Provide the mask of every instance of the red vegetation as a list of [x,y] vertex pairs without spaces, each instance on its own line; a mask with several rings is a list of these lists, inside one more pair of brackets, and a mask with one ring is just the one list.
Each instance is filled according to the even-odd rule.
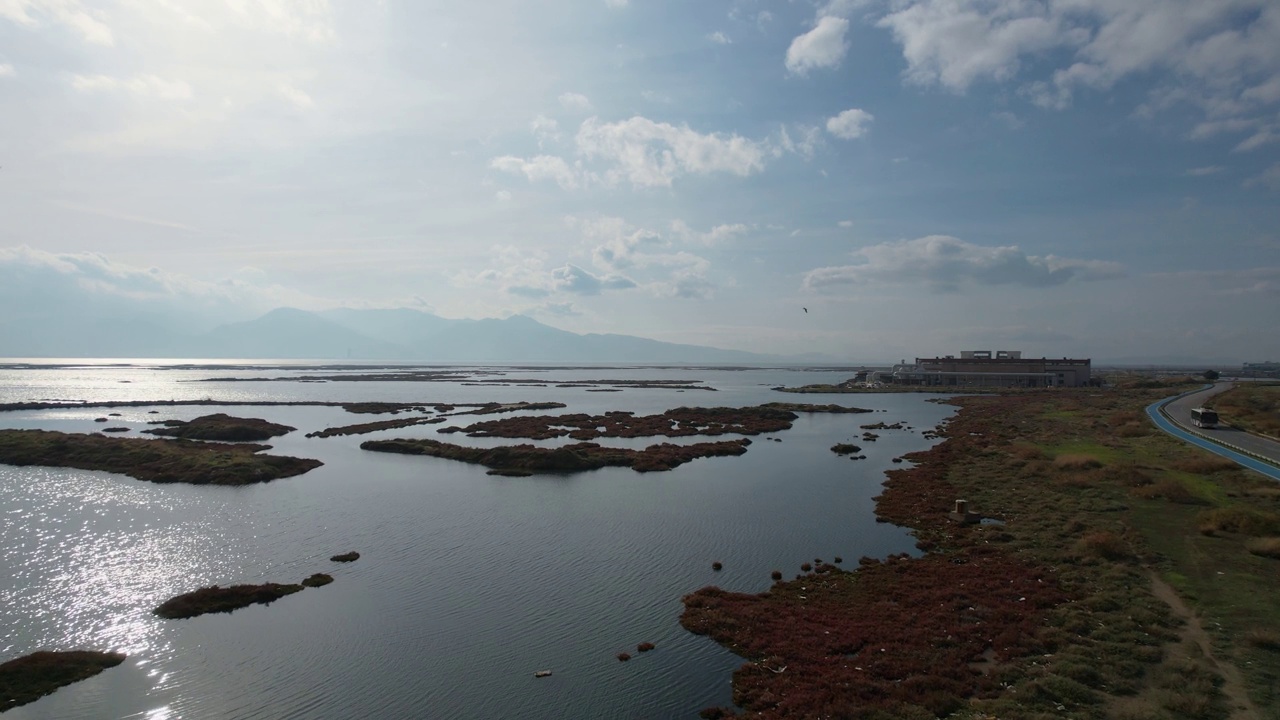
[[834,405],[810,405],[790,403],[771,403],[764,405],[740,408],[699,408],[680,407],[658,415],[637,416],[629,412],[613,411],[602,415],[572,414],[557,416],[525,416],[478,422],[465,427],[446,427],[439,432],[462,432],[472,437],[491,437],[537,439],[550,439],[564,437],[585,441],[605,437],[631,438],[661,436],[669,437],[712,436],[727,434],[754,435],[789,429],[798,412],[848,413],[870,411]]
[[661,436],[671,437],[714,436],[729,433],[751,435],[788,429],[797,416],[790,411],[763,407],[733,408],[694,408],[680,407],[659,415],[637,416],[630,413],[613,412],[602,415],[572,414],[557,416],[521,416],[478,422],[463,428],[445,428],[440,432],[462,432],[472,437],[524,438],[542,440],[569,436],[575,440],[588,441],[603,437],[631,438]]
[[857,572],[845,572],[826,564],[822,574],[775,585],[770,592],[756,595],[731,593],[710,586],[685,597],[681,624],[691,632],[708,635],[750,661],[734,673],[734,703],[758,717],[851,717],[870,706],[890,709],[899,704],[918,704],[939,715],[960,707],[962,698],[996,692],[996,682],[968,665],[989,650],[1002,660],[1039,650],[1034,638],[1043,612],[1065,598],[1048,575],[994,550],[976,548],[953,556],[933,555],[918,559],[898,555],[883,563],[866,561]]
[[39,651],[0,664],[0,712],[32,702],[64,686],[93,676],[105,669],[118,665],[126,659],[126,655],[119,653],[88,651],[66,651],[60,652]]
[[652,650],[656,647],[654,643],[650,642],[642,642],[637,645],[637,651],[642,653],[647,652]]
[[611,466],[630,467],[638,472],[665,471],[695,459],[704,457],[741,455],[746,452],[747,439],[680,445],[666,443],[650,446],[642,450],[604,447],[594,443],[579,443],[556,448],[545,448],[526,444],[488,448],[474,448],[427,439],[398,439],[382,441],[367,441],[361,444],[362,449],[383,452],[434,456],[491,467],[491,474],[526,475],[534,473],[566,473],[590,470]]
[[153,613],[161,617],[172,619],[187,618],[215,612],[229,612],[254,604],[267,604],[287,595],[303,590],[303,585],[286,585],[275,583],[267,583],[259,585],[237,585],[224,588],[217,586],[208,587],[173,597],[154,609]]
[[631,655],[626,652],[619,652],[616,657],[620,661],[625,662],[631,660]]
[[782,572],[778,570],[771,571],[771,578],[775,581],[780,581],[782,578]]
[[414,417],[372,422],[345,426],[326,428],[325,430],[307,433],[306,438],[326,438],[334,436],[361,434],[426,424],[437,424],[445,421],[444,417]]
[[252,444],[235,445],[178,440],[150,440],[138,438],[109,437],[96,434],[75,434],[37,430],[0,430],[0,463],[22,466],[37,465],[106,471],[125,474],[140,480],[161,483],[179,482],[192,484],[243,485],[303,474],[323,464],[319,460],[259,454],[271,446]]
[[257,418],[239,418],[220,413],[197,417],[190,421],[173,420],[163,421],[165,427],[144,430],[145,433],[163,436],[196,440],[233,441],[238,442],[264,440],[292,432],[295,428]]

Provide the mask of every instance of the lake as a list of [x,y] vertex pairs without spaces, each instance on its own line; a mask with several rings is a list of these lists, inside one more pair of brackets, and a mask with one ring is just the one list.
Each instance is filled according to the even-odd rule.
[[[360,371],[295,365],[213,365],[73,362],[57,367],[0,367],[0,402],[215,399],[226,406],[75,408],[0,413],[0,427],[92,432],[103,428],[93,419],[118,411],[111,423],[140,430],[156,419],[187,419],[218,411],[293,425],[298,431],[270,441],[274,453],[320,459],[326,465],[301,476],[240,488],[152,484],[102,472],[0,465],[0,660],[42,649],[115,649],[130,654],[126,663],[5,715],[14,719],[58,718],[693,718],[701,707],[731,703],[730,675],[743,659],[680,628],[681,596],[711,583],[736,591],[764,592],[775,568],[791,578],[803,562],[843,556],[845,564],[915,549],[905,529],[874,521],[874,501],[894,457],[932,445],[920,436],[955,411],[920,394],[790,395],[771,387],[845,381],[851,372],[766,368],[484,368],[474,377],[494,382],[288,381]],[[448,460],[361,451],[365,439],[435,437],[474,446],[524,442],[436,435],[437,424],[328,439],[304,438],[307,432],[392,417],[351,414],[339,407],[243,406],[237,402],[306,400],[434,403],[557,401],[568,405],[555,413],[658,412],[680,406],[743,406],[775,401],[835,403],[876,409],[875,414],[802,414],[790,430],[757,437],[743,456],[696,460],[666,473],[614,468],[563,476],[493,477],[482,468]],[[336,582],[261,606],[186,620],[161,620],[149,611],[172,595],[215,584],[296,582],[315,572],[331,573]],[[555,388],[555,384],[600,380],[690,380],[716,391],[656,388]],[[881,430],[878,442],[861,442],[859,424],[903,421],[914,430]],[[866,460],[853,461],[828,450],[837,441],[861,444]],[[362,554],[358,562],[340,566],[327,558],[350,549]],[[668,438],[599,442],[639,448]],[[641,655],[634,646],[647,640],[658,647]]]

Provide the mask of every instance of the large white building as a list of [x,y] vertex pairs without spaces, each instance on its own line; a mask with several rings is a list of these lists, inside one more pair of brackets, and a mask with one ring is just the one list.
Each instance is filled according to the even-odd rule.
[[916,358],[914,364],[900,363],[887,373],[876,373],[878,381],[904,385],[974,387],[1074,387],[1089,385],[1091,378],[1091,359],[1024,358],[1021,351],[999,350],[971,350],[961,352],[958,358],[952,355],[930,358]]

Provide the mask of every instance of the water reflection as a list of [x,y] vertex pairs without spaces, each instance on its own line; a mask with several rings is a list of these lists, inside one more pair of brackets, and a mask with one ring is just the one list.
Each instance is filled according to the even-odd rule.
[[[641,474],[618,468],[565,477],[491,478],[482,469],[437,459],[380,455],[359,450],[361,437],[306,439],[304,433],[352,421],[339,408],[255,407],[249,414],[300,428],[272,442],[276,452],[322,459],[326,466],[300,477],[242,489],[157,485],[100,473],[0,466],[0,617],[5,658],[38,649],[118,649],[131,655],[128,663],[13,712],[15,718],[315,717],[420,716],[425,707],[439,717],[673,717],[729,701],[729,673],[741,661],[705,638],[689,635],[678,626],[679,596],[711,582],[732,590],[763,591],[773,568],[793,569],[812,557],[879,555],[911,549],[908,533],[874,521],[871,507],[891,458],[925,445],[916,433],[884,433],[857,464],[835,457],[827,448],[854,435],[861,416],[804,416],[780,443],[755,442],[745,457],[697,461],[669,473]],[[385,383],[375,391],[398,399],[565,399],[571,412],[658,411],[691,401],[690,394],[634,390],[605,396],[538,388],[469,388]],[[214,583],[295,581],[320,570],[335,575],[334,584],[229,614],[178,621],[158,620],[149,610],[171,595]],[[916,397],[856,397],[856,403],[889,409],[884,418],[929,428],[951,411]],[[731,406],[776,400],[765,384],[782,384],[772,375],[725,376],[721,392],[695,398]],[[242,384],[240,392],[359,400],[353,385],[271,387]],[[68,430],[89,431],[94,413],[58,411],[0,417],[7,424],[67,423]],[[623,665],[613,655],[644,640],[660,649]],[[351,549],[362,553],[359,562],[336,568],[327,557]],[[192,417],[211,408],[166,408],[163,417]],[[554,667],[554,681],[533,685],[532,670]],[[140,423],[154,417],[134,407],[121,420]],[[710,560],[724,561],[724,572],[712,573]],[[185,392],[171,383],[152,392]]]

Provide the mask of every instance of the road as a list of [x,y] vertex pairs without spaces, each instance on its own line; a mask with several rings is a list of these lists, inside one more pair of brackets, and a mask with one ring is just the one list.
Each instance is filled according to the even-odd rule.
[[1165,410],[1174,421],[1189,432],[1197,433],[1217,441],[1269,459],[1273,462],[1280,463],[1280,442],[1248,433],[1229,426],[1230,417],[1220,417],[1220,422],[1227,423],[1214,429],[1196,428],[1190,423],[1190,409],[1202,406],[1205,401],[1214,396],[1232,388],[1235,384],[1228,382],[1220,382],[1204,390],[1186,395],[1177,399],[1165,406]]

